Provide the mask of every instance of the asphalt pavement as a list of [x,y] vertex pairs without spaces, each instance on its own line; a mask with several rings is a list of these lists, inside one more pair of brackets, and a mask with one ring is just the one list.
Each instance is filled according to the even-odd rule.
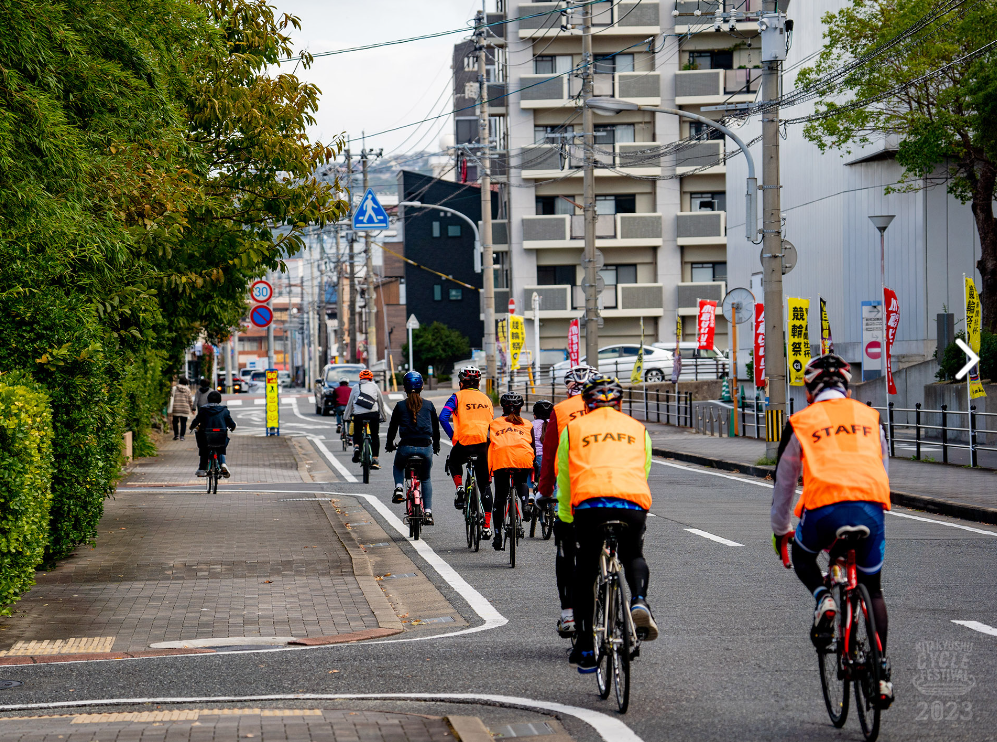
[[[433,469],[436,526],[425,529],[423,541],[413,544],[400,529],[401,506],[391,506],[390,454],[367,486],[358,482],[360,471],[339,448],[334,419],[315,417],[309,398],[303,396],[283,406],[281,435],[307,436],[331,474],[328,482],[264,486],[337,501],[378,526],[462,619],[427,630],[361,643],[319,647],[3,668],[0,678],[23,682],[0,695],[5,714],[74,713],[143,708],[196,709],[220,700],[243,707],[338,708],[430,715],[473,713],[494,731],[508,724],[556,718],[575,740],[861,740],[857,721],[850,719],[842,731],[832,728],[822,704],[816,658],[807,636],[813,600],[771,550],[769,524],[770,485],[762,480],[656,459],[650,476],[654,500],[644,550],[651,570],[650,601],[662,636],[646,645],[634,666],[631,708],[624,717],[597,696],[594,677],[578,675],[566,662],[567,644],[553,632],[559,612],[553,574],[553,541],[525,540],[515,569],[509,568],[507,554],[483,545],[479,554],[467,550],[461,514],[454,509],[441,454]],[[881,739],[989,740],[997,738],[997,695],[993,681],[997,663],[996,528],[898,508],[887,516],[887,550],[883,581],[891,620],[889,646],[898,701],[884,715]],[[249,447],[263,430],[262,409],[245,396],[231,408],[242,433],[232,445]]]

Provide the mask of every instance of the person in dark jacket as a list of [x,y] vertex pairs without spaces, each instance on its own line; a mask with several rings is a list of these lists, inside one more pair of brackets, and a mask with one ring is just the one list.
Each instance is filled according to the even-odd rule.
[[203,377],[199,379],[197,389],[194,395],[194,404],[196,410],[209,403],[208,397],[212,391],[209,381]]
[[432,455],[440,452],[440,427],[437,413],[432,402],[421,398],[424,383],[422,374],[410,370],[404,377],[403,383],[407,398],[396,403],[390,419],[385,446],[387,453],[395,450],[394,437],[399,434],[399,442],[393,465],[395,487],[392,503],[404,502],[403,485],[405,473],[404,466],[407,458],[412,455],[421,455],[428,461],[419,478],[422,483],[426,525],[434,525],[432,514],[432,484],[431,479]]
[[[212,390],[206,396],[207,403],[199,408],[190,428],[194,432],[199,451],[199,467],[196,473],[197,477],[207,477],[208,458],[211,450],[218,450],[222,476],[228,478],[231,474],[225,462],[225,455],[229,439],[226,431],[234,431],[236,426],[227,407],[221,404],[222,397],[219,392]],[[222,443],[222,433],[224,438]]]
[[352,393],[352,388],[349,382],[345,377],[339,380],[339,385],[334,389],[333,396],[337,421],[337,426],[336,430],[337,434],[341,433],[343,419],[343,415]]

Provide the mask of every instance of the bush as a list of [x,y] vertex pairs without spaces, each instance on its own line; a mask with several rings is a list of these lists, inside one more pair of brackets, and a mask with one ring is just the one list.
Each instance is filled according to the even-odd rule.
[[9,613],[8,606],[33,585],[35,568],[43,560],[49,533],[50,507],[52,499],[51,484],[53,474],[52,419],[48,396],[25,375],[18,373],[0,375],[0,614]]
[[[981,333],[980,356],[979,370],[981,379],[997,383],[997,333],[991,333],[984,329]],[[945,350],[942,358],[939,362],[940,368],[936,375],[939,380],[955,380],[955,374],[967,363],[965,354],[954,341]],[[965,340],[965,333],[961,331],[956,333],[956,337]]]
[[[470,343],[466,336],[438,321],[434,321],[431,325],[421,327],[413,331],[414,359],[416,369],[425,376],[430,365],[434,366],[434,372],[437,377],[450,370],[450,366],[453,362],[469,356],[471,351]],[[406,342],[402,350],[403,357],[408,357],[408,346]]]
[[124,402],[125,429],[133,432],[133,455],[137,457],[156,456],[156,447],[150,434],[152,427],[163,428],[163,411],[166,407],[169,394],[169,384],[164,372],[162,360],[155,351],[147,351],[126,369],[122,383]]

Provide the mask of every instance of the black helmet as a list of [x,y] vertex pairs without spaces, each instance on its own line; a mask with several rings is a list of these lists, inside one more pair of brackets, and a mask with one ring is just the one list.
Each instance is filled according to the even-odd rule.
[[481,377],[481,370],[474,366],[468,366],[461,369],[458,375],[459,382],[465,386],[473,388],[478,388]]
[[514,392],[507,392],[500,397],[500,404],[504,414],[508,414],[510,412],[514,412],[518,413],[522,408],[524,401],[523,397],[519,394]]
[[606,375],[598,375],[588,382],[581,392],[587,410],[593,410],[597,408],[610,406],[619,409],[621,404],[623,393],[622,387],[617,379]]
[[813,359],[809,362],[804,370],[804,383],[809,393],[815,396],[825,389],[832,388],[837,388],[843,391],[847,389],[851,379],[850,365],[840,357],[834,354],[827,354]]
[[549,420],[553,410],[553,404],[547,400],[538,400],[533,407],[533,415],[535,419]]

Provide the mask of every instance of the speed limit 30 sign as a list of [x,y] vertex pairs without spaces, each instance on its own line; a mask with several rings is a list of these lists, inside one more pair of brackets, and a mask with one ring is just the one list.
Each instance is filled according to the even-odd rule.
[[273,288],[271,284],[265,280],[260,279],[254,282],[251,286],[251,297],[255,302],[262,303],[269,302],[273,297]]

